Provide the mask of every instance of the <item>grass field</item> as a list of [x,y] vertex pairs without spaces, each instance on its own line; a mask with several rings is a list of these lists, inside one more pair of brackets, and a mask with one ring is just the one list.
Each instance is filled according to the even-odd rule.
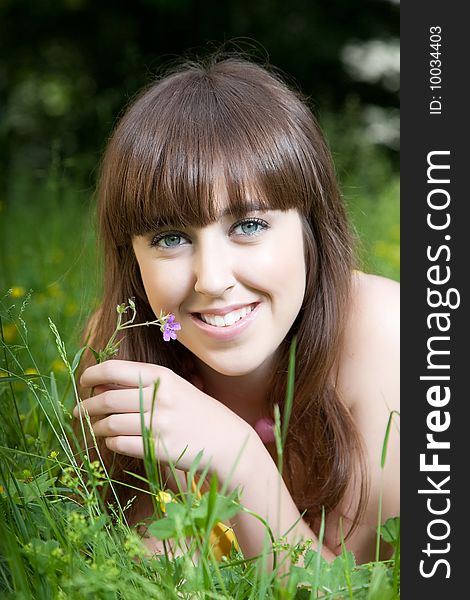
[[[1,266],[0,287],[0,309],[2,336],[0,351],[0,399],[3,417],[0,429],[0,595],[5,598],[125,598],[214,598],[359,598],[386,600],[399,597],[399,529],[396,521],[389,523],[384,536],[398,547],[393,561],[356,566],[352,554],[345,552],[330,565],[308,547],[289,548],[288,553],[304,557],[304,566],[293,566],[284,579],[259,567],[261,560],[247,563],[235,549],[227,561],[213,561],[206,546],[211,524],[241,509],[236,498],[226,498],[214,491],[199,503],[191,494],[177,499],[167,511],[175,524],[174,536],[190,533],[196,542],[178,560],[146,558],[137,536],[126,526],[121,514],[104,515],[98,491],[107,477],[100,466],[85,464],[86,482],[66,443],[74,397],[72,381],[74,356],[79,349],[82,326],[99,299],[99,261],[95,249],[92,188],[71,181],[64,167],[56,163],[46,175],[13,177],[7,196],[0,201]],[[365,152],[354,168],[344,159],[338,169],[349,212],[361,242],[358,249],[365,270],[399,279],[399,180],[385,159]],[[65,353],[51,328],[49,317],[55,325],[65,346]],[[196,567],[191,557],[197,550],[203,556]],[[81,497],[80,504],[71,499],[70,491]],[[276,547],[282,550],[282,539]]]

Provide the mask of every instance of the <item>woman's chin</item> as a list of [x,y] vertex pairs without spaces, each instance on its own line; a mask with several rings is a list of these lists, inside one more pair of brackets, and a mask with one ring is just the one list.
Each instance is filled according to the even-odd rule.
[[248,374],[254,370],[252,364],[249,366],[227,364],[216,362],[209,363],[204,363],[209,367],[218,374],[229,377],[240,377]]
[[251,355],[248,361],[246,356],[241,357],[239,356],[224,357],[224,358],[205,355],[196,355],[203,372],[205,368],[206,368],[220,375],[228,377],[241,377],[249,374],[256,370],[263,361],[255,361]]
[[208,368],[214,373],[227,377],[245,377],[251,375],[271,374],[273,354],[262,353],[258,356],[251,354],[237,352],[237,353],[230,356],[213,356],[206,354],[198,356],[198,362],[200,362],[201,372]]

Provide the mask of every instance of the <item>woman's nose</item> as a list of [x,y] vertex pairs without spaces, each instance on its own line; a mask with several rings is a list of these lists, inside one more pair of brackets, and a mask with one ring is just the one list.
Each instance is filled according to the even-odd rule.
[[195,283],[194,288],[196,292],[215,297],[223,296],[226,291],[235,285],[235,281],[230,256],[230,252],[222,240],[218,239],[218,235],[207,235],[201,237],[198,241],[198,246],[195,255]]

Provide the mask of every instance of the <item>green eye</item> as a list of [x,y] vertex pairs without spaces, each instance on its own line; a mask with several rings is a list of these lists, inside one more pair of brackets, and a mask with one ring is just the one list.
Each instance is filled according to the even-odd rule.
[[268,224],[264,220],[256,218],[246,219],[236,224],[233,229],[236,230],[240,228],[242,235],[247,236],[251,236],[259,234],[263,230],[268,229]]
[[173,247],[177,246],[179,241],[181,240],[181,236],[173,235],[168,235],[161,239],[164,241],[164,245],[168,247]]
[[175,232],[171,232],[169,233],[165,233],[159,234],[154,237],[151,242],[152,247],[166,248],[168,249],[172,248],[176,248],[183,244],[179,242],[186,239],[181,235]]
[[248,222],[241,224],[242,231],[247,234],[251,234],[258,230],[259,224],[254,222]]

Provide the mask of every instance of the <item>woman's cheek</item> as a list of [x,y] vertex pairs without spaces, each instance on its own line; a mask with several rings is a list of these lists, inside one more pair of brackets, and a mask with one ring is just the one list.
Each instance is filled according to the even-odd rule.
[[[305,292],[306,282],[306,268],[302,244],[283,244],[279,239],[279,245],[275,244],[265,258],[264,263],[260,267],[264,275],[264,279],[269,282],[269,288],[272,296],[276,303],[284,306],[283,310],[296,315],[301,306]],[[278,250],[282,247],[282,251]]]
[[183,301],[188,292],[189,280],[187,269],[184,265],[175,263],[178,261],[165,261],[142,274],[145,290],[153,311],[157,314],[162,310],[169,312],[176,312],[178,307]]
[[258,287],[262,284],[272,290],[278,289],[281,286],[283,290],[293,279],[297,282],[303,271],[303,260],[299,266],[298,257],[298,253],[291,248],[284,248],[281,252],[277,243],[273,243],[268,246],[260,246],[257,253],[251,256],[249,261],[245,261],[245,265],[249,265],[249,271],[253,279],[258,279]]

